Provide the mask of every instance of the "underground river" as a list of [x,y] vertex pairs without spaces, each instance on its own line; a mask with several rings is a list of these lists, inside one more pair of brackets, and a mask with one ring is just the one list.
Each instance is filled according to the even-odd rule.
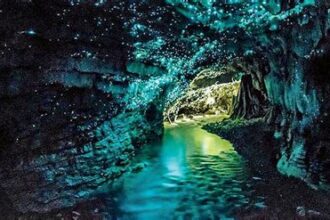
[[142,163],[147,165],[140,172],[132,173],[126,175],[118,181],[112,193],[112,198],[117,198],[114,205],[113,200],[109,206],[117,206],[111,212],[116,214],[116,218],[121,219],[189,219],[193,218],[200,219],[227,219],[242,211],[262,208],[264,204],[263,198],[255,196],[252,182],[258,181],[258,177],[253,177],[243,158],[237,154],[231,143],[202,129],[199,122],[193,121],[171,125],[166,123],[163,140],[143,148],[135,158],[134,163]]

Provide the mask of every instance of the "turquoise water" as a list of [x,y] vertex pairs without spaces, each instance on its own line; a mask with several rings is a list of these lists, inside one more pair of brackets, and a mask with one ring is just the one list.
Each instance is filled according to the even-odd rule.
[[161,141],[143,148],[136,157],[134,163],[143,163],[147,166],[138,173],[131,173],[123,177],[119,182],[115,192],[115,210],[118,219],[141,219],[145,220],[154,219],[226,219],[232,217],[243,210],[248,210],[263,206],[262,198],[255,197],[253,188],[251,183],[252,177],[245,161],[235,152],[231,143],[202,129],[195,123],[183,123],[176,125],[165,125],[165,132]]

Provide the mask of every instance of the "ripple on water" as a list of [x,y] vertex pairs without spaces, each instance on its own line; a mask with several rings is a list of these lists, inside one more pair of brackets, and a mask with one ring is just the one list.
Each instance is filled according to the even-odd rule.
[[146,147],[137,155],[136,159],[137,163],[142,162],[148,162],[149,166],[144,169],[139,173],[126,175],[123,177],[121,185],[116,192],[119,197],[117,210],[120,219],[188,219],[192,218],[199,219],[216,219],[233,216],[237,210],[243,208],[247,209],[253,207],[256,203],[260,208],[263,204],[263,199],[254,196],[251,182],[252,178],[244,160],[234,151],[232,145],[227,141],[205,131],[196,125],[180,125],[175,127],[166,126],[162,142]]

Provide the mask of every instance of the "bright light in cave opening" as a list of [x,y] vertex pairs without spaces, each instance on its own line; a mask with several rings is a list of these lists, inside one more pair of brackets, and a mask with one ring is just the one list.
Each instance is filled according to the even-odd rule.
[[232,111],[233,98],[237,96],[240,84],[240,80],[236,80],[238,73],[229,72],[224,67],[223,69],[217,70],[207,69],[200,72],[192,81],[186,90],[172,105],[165,109],[164,116],[165,120],[172,122],[176,121],[179,119],[190,119],[202,116],[213,116],[230,115]]

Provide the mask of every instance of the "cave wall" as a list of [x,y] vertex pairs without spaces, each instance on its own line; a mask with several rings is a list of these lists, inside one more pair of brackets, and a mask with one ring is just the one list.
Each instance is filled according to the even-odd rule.
[[[329,163],[328,139],[324,137],[321,127],[327,127],[329,121],[323,118],[328,114],[326,96],[327,98],[329,79],[323,76],[329,74],[329,70],[326,70],[326,66],[329,61],[329,15],[327,2],[319,3],[317,8],[312,7],[297,13],[292,10],[293,16],[288,20],[278,22],[272,31],[266,31],[255,37],[254,51],[243,59],[237,62],[239,67],[243,68],[248,77],[254,82],[262,82],[252,86],[251,82],[245,83],[242,79],[241,93],[248,93],[250,97],[238,97],[233,116],[246,118],[257,117],[265,117],[265,121],[274,128],[274,137],[278,144],[274,147],[279,151],[281,156],[277,164],[278,170],[283,174],[300,178],[321,188],[326,188],[329,180],[329,174],[327,170]],[[250,93],[251,87],[255,90],[254,94],[258,97],[266,97],[268,103],[264,105],[255,105],[255,100],[259,99]],[[257,109],[248,113],[254,106],[265,106],[261,111]],[[297,10],[298,3],[285,7]],[[322,74],[322,83],[316,82]]]
[[[20,68],[10,67],[2,71],[1,86],[5,92],[1,94],[1,159],[0,186],[7,194],[19,211],[48,211],[52,209],[72,205],[81,200],[89,197],[101,185],[118,177],[127,170],[128,160],[134,153],[134,148],[140,146],[151,138],[160,137],[162,130],[162,116],[155,111],[148,113],[148,109],[124,111],[122,106],[125,102],[119,101],[127,90],[125,85],[118,86],[115,91],[109,90],[104,85],[109,83],[126,84],[120,79],[109,81],[110,72],[100,73],[98,68],[92,68],[90,72],[83,73],[73,69],[67,69],[60,73],[53,73],[49,71],[37,74],[43,78],[38,80],[35,71],[20,70]],[[150,113],[153,117],[146,117]]]
[[[1,15],[0,29],[2,33],[0,67],[0,141],[0,187],[3,195],[7,195],[16,210],[22,212],[46,212],[59,208],[71,206],[82,200],[92,197],[99,187],[116,179],[129,168],[129,159],[134,155],[135,149],[152,139],[159,137],[162,133],[162,99],[160,91],[149,90],[150,97],[143,102],[143,106],[132,105],[133,101],[140,89],[134,87],[134,82],[138,81],[149,82],[147,67],[137,72],[128,68],[127,56],[129,48],[121,43],[130,39],[120,30],[123,20],[121,8],[112,8],[112,11],[106,11],[88,3],[74,7],[67,1],[53,1],[46,4],[42,1],[0,1]],[[111,18],[109,22],[118,23],[115,27],[104,24],[104,19]],[[149,74],[159,74],[158,70]]]

